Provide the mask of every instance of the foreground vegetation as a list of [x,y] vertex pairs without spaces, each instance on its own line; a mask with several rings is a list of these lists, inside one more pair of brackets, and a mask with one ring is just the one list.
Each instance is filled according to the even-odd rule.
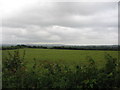
[[117,58],[114,57],[107,53],[104,55],[106,62],[104,67],[100,68],[97,67],[96,62],[98,60],[94,60],[92,57],[88,56],[88,64],[84,65],[78,64],[68,65],[61,63],[61,64],[47,60],[41,60],[38,62],[35,58],[30,70],[26,65],[28,60],[25,60],[25,55],[27,55],[27,51],[26,53],[24,50],[23,55],[17,50],[16,50],[12,52],[8,52],[8,53],[5,58],[4,56],[3,65],[3,88],[77,88],[86,89],[86,90],[91,88],[96,89],[101,89],[105,88],[109,90],[112,89],[116,88],[120,88],[120,84],[119,86],[120,80],[120,63]]

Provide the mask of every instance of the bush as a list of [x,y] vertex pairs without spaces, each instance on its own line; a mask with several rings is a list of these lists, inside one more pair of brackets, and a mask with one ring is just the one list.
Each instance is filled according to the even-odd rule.
[[20,57],[19,51],[15,51],[13,55],[9,52],[8,51],[9,56],[3,61],[3,88],[79,88],[87,90],[88,89],[100,89],[104,88],[109,89],[119,88],[120,87],[118,83],[120,83],[120,76],[119,78],[120,73],[119,64],[117,64],[117,60],[108,54],[105,55],[105,57],[107,61],[105,67],[101,69],[99,69],[96,67],[95,60],[93,60],[90,56],[88,62],[90,63],[86,66],[82,66],[78,65],[69,66],[62,64],[58,64],[53,62],[47,61],[40,61],[40,63],[36,62],[36,59],[34,59],[34,64],[31,70],[27,70],[27,69],[25,66],[24,58],[25,56],[25,51],[23,55],[23,56]]

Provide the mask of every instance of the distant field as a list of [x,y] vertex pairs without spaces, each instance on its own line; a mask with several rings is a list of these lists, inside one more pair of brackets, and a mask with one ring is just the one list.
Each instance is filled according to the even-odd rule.
[[[88,58],[89,56],[93,58],[95,61],[97,66],[100,67],[104,66],[106,61],[105,60],[105,53],[107,53],[111,55],[116,58],[118,58],[118,51],[100,51],[96,50],[98,51],[94,50],[65,50],[49,49],[32,49],[26,48],[24,49],[19,49],[21,55],[23,55],[23,52],[25,49],[26,53],[25,59],[27,63],[28,68],[29,67],[31,67],[33,65],[34,61],[33,59],[35,58],[39,64],[40,59],[41,60],[46,60],[50,62],[53,62],[61,64],[75,65],[78,64],[84,65],[88,63]],[[4,61],[4,59],[7,55],[8,53],[6,52],[10,51],[12,54],[14,50],[3,50],[3,54],[2,52],[3,56],[2,54],[3,59]]]

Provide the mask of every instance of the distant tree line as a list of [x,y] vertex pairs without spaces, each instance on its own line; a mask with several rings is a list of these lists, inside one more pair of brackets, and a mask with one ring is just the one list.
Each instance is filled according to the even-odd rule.
[[5,50],[11,50],[23,48],[27,48],[29,46],[25,45],[17,45],[15,46],[2,46],[2,48],[0,48],[0,49]]
[[45,45],[47,46],[43,45],[39,46],[31,45],[17,45],[15,46],[2,46],[2,48],[0,49],[5,50],[10,50],[24,48],[35,48],[48,49],[61,49],[74,50],[115,50],[115,51],[120,49],[120,46],[118,45],[111,45],[97,46],[66,46],[68,45],[62,46],[49,46]]
[[55,49],[64,49],[77,50],[118,50],[118,49],[117,45],[116,47],[112,46],[62,46],[58,47],[60,46],[56,46],[52,48]]

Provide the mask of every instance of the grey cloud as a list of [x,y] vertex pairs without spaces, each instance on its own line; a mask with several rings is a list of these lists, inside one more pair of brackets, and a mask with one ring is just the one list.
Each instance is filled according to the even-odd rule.
[[[116,24],[117,21],[115,22],[116,21],[109,23],[103,21],[107,19],[110,21],[113,18],[111,17],[108,18],[108,16],[112,14],[115,15],[117,14],[113,12],[118,9],[116,9],[116,4],[114,3],[77,3],[79,2],[75,3],[65,2],[64,3],[60,2],[61,3],[49,3],[43,6],[37,6],[32,9],[28,10],[26,10],[22,13],[17,16],[12,17],[14,18],[9,18],[5,20],[3,20],[3,25],[7,26],[20,26],[33,25],[31,24],[36,25],[44,26],[55,25],[68,26],[72,27],[95,26],[106,26],[106,23],[108,26]],[[100,12],[104,14],[104,16],[104,17],[100,15]],[[80,17],[85,19],[80,19],[79,21],[79,16]],[[78,17],[78,18],[74,19],[77,15]],[[108,14],[107,16],[105,13],[107,12]],[[112,17],[115,19],[118,17]],[[99,19],[95,21],[94,21],[95,19]],[[112,13],[111,11],[112,9],[113,11]],[[94,15],[95,13],[95,17],[93,17]],[[110,9],[110,12],[107,11],[109,11]]]
[[46,3],[46,4],[42,6],[38,4],[32,8],[23,10],[19,15],[14,15],[13,17],[9,18],[3,18],[3,43],[16,43],[43,42],[61,42],[67,44],[77,43],[80,44],[116,44],[117,42],[117,4],[115,3],[87,3],[61,2],[57,3],[53,2],[55,3]]
[[[80,43],[82,44],[83,42],[87,44],[87,43],[91,43],[91,45],[93,41],[96,41],[97,43],[101,40],[104,41],[100,43],[105,43],[107,39],[113,40],[111,39],[116,39],[117,33],[113,32],[109,32],[103,33],[104,32],[96,31],[95,28],[83,28],[79,29],[77,28],[73,28],[58,26],[43,27],[33,26],[34,27],[30,27],[26,28],[26,30],[19,28],[15,28],[17,29],[11,28],[12,29],[8,28],[9,29],[5,28],[4,27],[4,31],[3,33],[5,34],[4,39],[3,41],[5,42],[14,43],[14,41],[23,42],[21,43],[26,42],[26,43],[29,42],[54,42],[69,43],[73,42],[74,43]],[[106,29],[108,31],[110,30],[106,28],[104,30]],[[114,40],[114,42],[117,42],[117,40]],[[110,41],[109,41],[109,43],[114,43]],[[7,39],[10,38],[11,40]],[[107,36],[106,35],[106,34],[107,33]],[[11,32],[8,32],[9,31]]]

